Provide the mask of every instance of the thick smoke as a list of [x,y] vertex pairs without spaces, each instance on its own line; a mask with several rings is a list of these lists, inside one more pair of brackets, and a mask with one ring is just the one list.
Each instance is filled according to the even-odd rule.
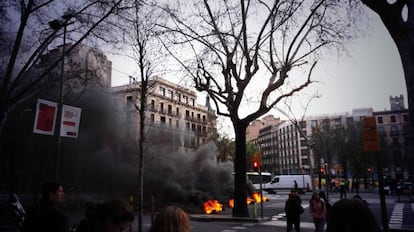
[[233,165],[231,162],[221,163],[216,162],[217,149],[214,143],[210,143],[200,146],[196,151],[184,154],[160,153],[146,159],[145,180],[145,194],[154,194],[160,201],[188,203],[192,203],[196,205],[201,205],[204,200],[211,199],[218,199],[225,202],[232,195],[233,189]]
[[[78,139],[62,138],[61,148],[59,181],[63,183],[68,200],[73,196],[88,196],[87,200],[99,200],[118,197],[126,199],[130,196],[139,196],[138,181],[138,151],[135,144],[124,138],[126,128],[119,116],[121,111],[113,103],[112,97],[103,91],[87,90],[81,98],[64,100],[66,104],[82,108],[80,129]],[[174,138],[177,132],[164,132],[150,133],[144,151],[144,197],[147,205],[153,197],[159,205],[173,203],[200,206],[205,199],[216,199],[225,201],[232,196],[233,188],[233,166],[232,162],[224,163],[216,163],[217,149],[213,142],[201,146],[193,152],[185,153],[172,152],[176,140],[168,140],[156,139],[151,136],[166,138]],[[15,184],[17,192],[36,193],[42,181],[54,179],[56,167],[56,136],[37,135],[32,133],[35,101],[27,105],[31,110],[16,118],[16,123],[9,126],[11,132],[3,144],[2,151],[11,153],[9,157],[14,157],[13,166],[9,165],[11,158],[2,160],[2,167],[8,167],[14,175],[9,175],[2,173],[1,177]]]

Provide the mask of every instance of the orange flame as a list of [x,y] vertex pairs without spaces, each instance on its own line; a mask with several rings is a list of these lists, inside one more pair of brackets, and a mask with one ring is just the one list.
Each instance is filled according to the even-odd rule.
[[221,204],[216,200],[209,200],[205,202],[204,203],[204,212],[207,214],[209,214],[217,212],[221,212],[223,209],[223,204]]
[[263,196],[261,198],[261,194],[258,192],[254,192],[252,195],[252,196],[256,203],[260,203],[262,199],[264,203],[265,202],[269,201],[269,199],[268,198]]
[[[246,200],[248,205],[252,204],[259,203],[261,202],[260,193],[258,192],[256,192],[252,194],[252,197],[247,197],[247,199]],[[230,208],[233,208],[234,206],[234,199],[229,199],[228,204]],[[268,198],[263,196],[263,198],[262,196],[263,202],[268,202],[269,200]]]

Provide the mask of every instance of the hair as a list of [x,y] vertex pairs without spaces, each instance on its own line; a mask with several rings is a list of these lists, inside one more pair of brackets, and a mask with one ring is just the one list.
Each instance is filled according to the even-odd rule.
[[325,201],[326,199],[326,195],[324,191],[320,191],[319,194],[320,198],[324,199]]
[[381,231],[379,226],[376,221],[375,217],[371,211],[361,200],[355,199],[343,199],[336,202],[331,209],[330,214],[327,225],[327,232],[377,232]]
[[134,214],[132,208],[126,201],[122,200],[109,200],[107,201],[102,203],[96,206],[95,212],[96,214],[96,218],[102,222],[106,223],[115,224],[125,222],[132,222],[134,219]]
[[59,187],[63,185],[62,184],[56,181],[48,181],[43,183],[41,189],[41,193],[42,199],[48,200],[49,198],[49,194],[52,193],[56,193]]
[[168,206],[164,208],[163,208],[156,217],[155,220],[150,229],[149,232],[189,232],[190,230],[190,223],[188,214],[180,208],[175,206]]
[[132,223],[134,219],[134,215],[132,207],[124,200],[109,200],[98,204],[91,202],[86,203],[85,215],[86,219],[81,220],[77,228],[77,231],[81,232],[102,231],[106,231],[110,228],[114,226],[116,227],[120,224],[125,223]]

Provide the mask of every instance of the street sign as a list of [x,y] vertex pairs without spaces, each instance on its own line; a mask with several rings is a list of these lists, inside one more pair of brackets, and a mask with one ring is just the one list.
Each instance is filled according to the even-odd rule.
[[376,123],[376,121],[375,117],[365,117],[363,121],[362,139],[363,141],[363,148],[365,152],[375,152],[380,151],[380,148],[378,138]]

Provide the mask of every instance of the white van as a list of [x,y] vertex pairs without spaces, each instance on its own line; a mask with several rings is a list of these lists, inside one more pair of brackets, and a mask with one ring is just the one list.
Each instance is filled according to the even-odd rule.
[[265,183],[269,183],[272,179],[272,174],[268,172],[260,172],[262,173],[256,172],[246,172],[247,181],[248,179],[253,185],[256,190],[259,190],[260,188],[260,176],[261,174],[262,184],[262,189]]
[[300,193],[304,193],[306,191],[312,191],[311,187],[312,189],[311,179],[310,175],[277,175],[273,177],[273,179],[269,182],[264,184],[263,186],[263,190],[267,191],[269,193],[276,193],[277,190],[291,190],[295,188],[295,182],[296,180],[298,190],[296,190]]

